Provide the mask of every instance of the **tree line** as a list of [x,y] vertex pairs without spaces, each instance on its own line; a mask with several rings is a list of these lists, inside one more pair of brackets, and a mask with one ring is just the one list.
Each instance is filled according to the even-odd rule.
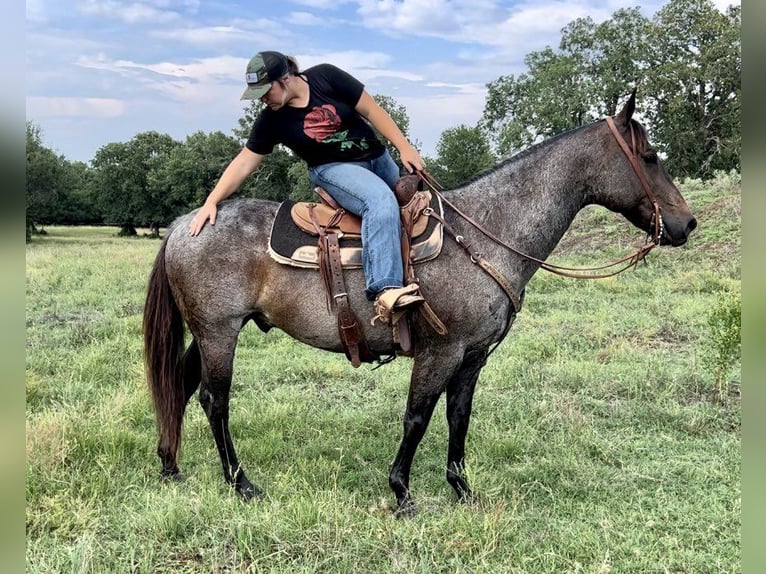
[[[634,85],[640,92],[639,112],[672,177],[710,178],[718,170],[739,170],[741,146],[741,6],[731,6],[723,13],[709,0],[671,0],[649,20],[637,8],[621,9],[599,25],[590,18],[575,19],[563,29],[559,45],[525,55],[526,72],[490,81],[482,117],[474,127],[462,124],[442,132],[434,157],[423,157],[427,168],[446,188],[457,186],[498,161],[544,139],[614,114]],[[155,131],[141,132],[126,142],[111,142],[100,148],[88,164],[69,160],[45,146],[40,126],[26,122],[26,216],[27,238],[48,224],[106,224],[119,226],[124,235],[136,234],[136,227],[150,227],[156,233],[177,216],[201,205],[230,160],[242,148],[261,103],[253,101],[230,134],[194,132],[182,142]],[[313,193],[304,162],[285,149],[277,148],[239,191],[240,196],[274,200],[311,198]],[[388,95],[374,95],[409,138],[409,118],[405,108]],[[395,159],[399,158],[394,147],[386,142]]]

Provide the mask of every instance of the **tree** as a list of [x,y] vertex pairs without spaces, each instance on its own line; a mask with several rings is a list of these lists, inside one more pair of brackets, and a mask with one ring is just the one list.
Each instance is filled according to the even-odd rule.
[[27,120],[26,127],[26,240],[30,240],[32,234],[38,231],[37,225],[53,223],[56,219],[56,212],[61,198],[67,193],[67,183],[65,159],[43,145],[40,127]]
[[299,163],[306,169],[305,163],[286,148],[279,145],[265,158],[261,165],[250,178],[245,181],[240,191],[240,196],[251,197],[276,201],[281,201],[291,196],[292,190],[290,171],[294,164]]
[[741,137],[741,6],[731,6],[724,14],[709,0],[671,0],[649,21],[636,8],[617,10],[611,19],[597,25],[589,18],[575,20],[563,29],[559,50],[546,49],[531,53],[524,59],[529,71],[515,76],[503,76],[488,85],[488,94],[481,123],[501,154],[514,153],[540,140],[615,113],[620,101],[637,84],[642,95],[640,109],[643,120],[649,127],[655,147],[666,157],[665,164],[674,176],[710,177],[716,170],[740,169]]
[[710,177],[717,170],[740,169],[741,137],[741,6],[730,6],[726,13],[721,13],[710,0],[671,0],[655,17],[652,38],[654,49],[649,55],[652,73],[645,88],[652,102],[647,114],[654,138],[660,143],[659,147],[667,156],[666,164],[670,172],[677,176]]
[[299,160],[294,162],[288,169],[288,178],[291,190],[289,198],[295,201],[316,201],[317,197],[314,191],[314,186],[311,181],[308,172],[308,168],[305,162]]
[[443,132],[437,145],[437,159],[433,162],[429,162],[428,169],[439,182],[447,188],[452,188],[468,180],[481,171],[490,167],[495,163],[496,159],[492,153],[489,141],[479,126],[471,127],[462,124],[457,127],[448,129]]
[[92,194],[93,186],[91,182],[93,175],[93,171],[86,163],[77,161],[64,161],[64,176],[66,184],[67,192],[60,200],[55,223],[72,225],[85,224],[96,224],[101,223],[102,219],[96,207]]
[[643,74],[642,55],[645,51],[644,38],[649,23],[637,9],[617,10],[612,19],[596,25],[591,18],[581,18],[574,21],[562,30],[562,37],[558,52],[549,47],[539,51],[528,54],[524,60],[530,72],[517,76],[504,76],[489,84],[482,124],[490,133],[502,155],[516,152],[543,139],[586,124],[606,115],[614,115],[621,98]]
[[249,138],[252,126],[261,110],[263,109],[264,105],[260,100],[250,100],[250,102],[243,110],[243,116],[238,119],[238,126],[232,129],[232,131],[242,147]]
[[236,139],[219,131],[208,133],[199,131],[188,136],[182,144],[172,147],[164,161],[155,164],[147,176],[148,193],[162,210],[157,223],[169,223],[176,217],[201,205],[213,188],[231,159],[237,154],[241,147]]
[[533,52],[524,59],[531,71],[527,74],[504,76],[488,85],[488,94],[481,124],[491,135],[501,155],[511,154],[545,138],[579,126],[590,117],[581,86],[582,72],[578,58],[555,53],[550,47],[538,52]]
[[150,187],[148,174],[160,168],[163,162],[167,161],[169,154],[179,143],[166,134],[161,134],[155,131],[138,133],[129,142],[109,143],[98,150],[92,162],[94,172],[93,185],[97,204],[107,224],[120,225],[120,235],[135,235],[137,225],[150,225],[158,221],[163,221],[167,214],[165,199],[157,187]]
[[622,98],[631,87],[643,79],[647,68],[644,56],[651,48],[647,42],[651,22],[640,13],[639,8],[617,10],[610,19],[596,25],[590,17],[577,19],[562,30],[561,51],[576,60],[581,75],[580,82],[583,87],[581,103],[589,113],[581,118],[578,126],[604,116],[616,114]]

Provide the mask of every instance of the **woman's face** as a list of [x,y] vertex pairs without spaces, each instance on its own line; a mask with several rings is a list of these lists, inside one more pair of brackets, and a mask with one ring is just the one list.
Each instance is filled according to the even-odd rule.
[[279,109],[285,105],[288,99],[289,89],[288,78],[281,81],[273,81],[269,90],[260,98],[261,102],[269,107],[273,110]]

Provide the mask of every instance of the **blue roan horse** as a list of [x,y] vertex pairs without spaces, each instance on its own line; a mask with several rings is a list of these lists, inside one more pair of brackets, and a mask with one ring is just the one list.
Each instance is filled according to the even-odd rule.
[[[335,317],[326,311],[324,290],[315,271],[275,263],[266,250],[278,203],[241,198],[222,203],[215,227],[208,225],[198,237],[188,236],[191,213],[177,219],[167,233],[151,272],[144,314],[144,341],[148,378],[157,417],[162,476],[179,477],[178,455],[184,411],[190,398],[199,387],[199,400],[208,418],[221,459],[225,478],[246,500],[261,493],[249,480],[237,457],[229,429],[229,405],[235,349],[240,330],[251,319],[265,332],[275,326],[301,342],[332,352],[343,352]],[[595,203],[620,214],[665,245],[681,246],[697,222],[649,143],[644,128],[632,118],[635,105],[635,90],[622,110],[613,119],[615,134],[604,119],[549,139],[501,163],[461,187],[443,193],[448,202],[500,239],[504,246],[482,234],[447,204],[444,215],[446,222],[502,274],[515,292],[520,294],[583,207]],[[416,267],[423,294],[449,331],[438,336],[418,314],[412,323],[413,363],[401,443],[388,479],[400,513],[414,509],[409,488],[410,466],[440,396],[446,392],[449,438],[446,478],[461,499],[472,496],[464,474],[465,443],[476,383],[491,346],[500,340],[517,312],[498,282],[478,268],[460,245],[446,238],[439,258]],[[371,351],[384,356],[394,351],[390,327],[370,323],[374,308],[365,298],[362,270],[347,270],[345,275],[350,304],[360,318]],[[184,323],[194,337],[184,353]],[[510,246],[531,257],[523,257],[505,247]]]

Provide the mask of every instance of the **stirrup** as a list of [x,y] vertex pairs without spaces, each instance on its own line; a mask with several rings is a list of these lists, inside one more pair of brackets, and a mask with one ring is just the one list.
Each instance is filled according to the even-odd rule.
[[425,299],[419,294],[419,286],[415,283],[402,287],[387,289],[379,294],[376,298],[374,303],[375,317],[370,321],[373,326],[376,320],[380,319],[384,324],[391,325],[395,324],[404,312],[419,306],[424,303]]

